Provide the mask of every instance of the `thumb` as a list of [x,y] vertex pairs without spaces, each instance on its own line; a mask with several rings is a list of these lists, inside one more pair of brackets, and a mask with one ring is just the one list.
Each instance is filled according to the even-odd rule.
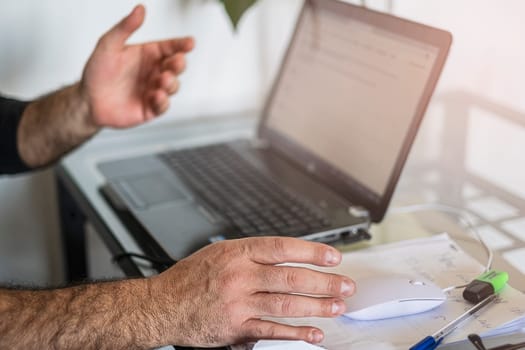
[[104,40],[107,45],[114,47],[123,47],[130,36],[141,26],[144,21],[145,15],[145,9],[143,5],[137,5],[132,11],[129,15],[124,18],[118,23],[109,31],[104,35]]

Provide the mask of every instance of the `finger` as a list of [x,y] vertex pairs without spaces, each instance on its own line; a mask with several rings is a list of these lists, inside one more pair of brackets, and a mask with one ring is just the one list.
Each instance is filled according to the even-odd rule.
[[179,88],[180,84],[180,83],[176,76],[174,75],[170,72],[163,72],[160,76],[159,78],[158,87],[164,90],[170,95],[171,95],[177,92]]
[[184,55],[185,54],[178,53],[164,60],[162,64],[162,71],[170,71],[178,75],[182,73],[185,69],[186,65],[186,61]]
[[163,57],[167,57],[171,56],[176,53],[179,52],[185,53],[191,51],[194,47],[195,43],[193,37],[185,37],[183,38],[173,39],[161,41],[159,42],[159,46]]
[[321,266],[334,266],[340,263],[341,259],[341,253],[334,248],[322,243],[310,242],[299,239],[287,237],[258,237],[254,238],[246,239],[249,257],[255,262],[263,264],[276,264],[289,262],[306,263]]
[[258,317],[335,317],[345,313],[346,306],[343,300],[335,298],[325,298],[311,297],[299,295],[274,293],[256,293],[253,298],[253,308],[258,313]]
[[102,37],[102,42],[106,45],[113,47],[119,48],[124,46],[129,37],[141,26],[144,20],[145,16],[145,8],[141,5],[137,5],[132,11],[129,15],[124,18]]
[[156,90],[150,98],[150,103],[149,105],[152,113],[145,113],[148,120],[163,113],[168,109],[169,105],[169,97],[166,91],[160,89]]
[[257,291],[261,291],[275,293],[294,293],[340,297],[347,297],[353,294],[355,290],[355,284],[350,278],[341,275],[325,273],[304,268],[280,266],[271,266],[265,265],[259,267],[258,278],[259,285],[254,286]]
[[261,339],[299,340],[303,340],[312,343],[318,343],[322,341],[324,337],[323,331],[315,327],[305,326],[294,326],[286,325],[271,321],[251,319],[245,322],[243,326],[244,330],[243,334],[247,341],[255,341]]

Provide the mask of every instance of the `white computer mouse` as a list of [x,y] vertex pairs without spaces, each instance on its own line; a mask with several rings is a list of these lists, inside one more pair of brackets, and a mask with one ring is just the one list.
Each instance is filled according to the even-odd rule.
[[354,295],[346,299],[347,312],[344,315],[352,319],[359,320],[376,320],[404,316],[419,313],[433,309],[440,305],[446,300],[446,296],[442,289],[433,283],[422,278],[396,275],[388,276],[379,276],[369,277],[355,280],[356,286],[356,291]]

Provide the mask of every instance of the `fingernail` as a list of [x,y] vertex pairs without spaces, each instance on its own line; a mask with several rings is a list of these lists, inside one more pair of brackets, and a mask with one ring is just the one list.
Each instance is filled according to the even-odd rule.
[[338,301],[337,301],[332,304],[332,314],[339,314],[343,312],[344,310],[344,306],[342,302]]
[[345,296],[349,296],[352,294],[353,294],[354,289],[354,285],[352,282],[345,280],[341,285],[341,294]]
[[337,264],[339,261],[339,254],[338,254],[332,250],[328,250],[326,253],[325,258],[327,263],[333,265],[333,264]]
[[315,330],[311,332],[310,336],[311,342],[316,343],[321,342],[323,339],[323,335],[320,331],[316,330]]

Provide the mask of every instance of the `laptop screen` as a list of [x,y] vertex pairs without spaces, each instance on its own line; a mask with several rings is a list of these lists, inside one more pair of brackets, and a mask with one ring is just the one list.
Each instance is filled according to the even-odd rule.
[[[272,133],[273,138],[291,151],[301,150],[306,168],[313,172],[329,173],[350,187],[358,188],[362,196],[372,203],[379,204],[387,193],[405,148],[411,144],[418,122],[422,101],[429,98],[427,87],[443,51],[438,43],[403,32],[408,26],[428,28],[392,16],[384,15],[350,5],[329,1],[337,6],[316,6],[319,1],[307,1],[297,24],[296,30],[265,112],[265,128]],[[391,24],[397,22],[404,30],[395,30]],[[338,5],[347,10],[339,12]]]

